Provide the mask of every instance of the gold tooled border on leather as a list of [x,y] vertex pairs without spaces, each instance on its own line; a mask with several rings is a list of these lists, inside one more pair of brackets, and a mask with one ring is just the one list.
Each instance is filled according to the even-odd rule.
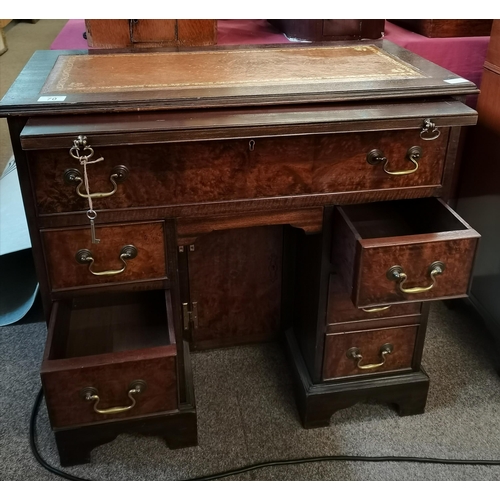
[[[73,94],[164,89],[217,88],[240,86],[255,86],[287,84],[304,84],[423,78],[427,76],[411,65],[372,45],[356,46],[273,48],[262,49],[212,50],[196,52],[171,52],[76,55],[63,55],[59,56],[42,89],[42,94],[60,92]],[[137,72],[126,70],[144,62],[145,57],[150,59],[150,64],[142,64],[142,68],[151,71]],[[362,65],[354,61],[360,56],[365,59]],[[296,57],[308,57],[308,65]],[[108,71],[99,71],[104,63]],[[214,80],[218,70],[221,77]],[[116,82],[117,78],[123,78],[123,82]],[[171,71],[177,67],[178,71]]]

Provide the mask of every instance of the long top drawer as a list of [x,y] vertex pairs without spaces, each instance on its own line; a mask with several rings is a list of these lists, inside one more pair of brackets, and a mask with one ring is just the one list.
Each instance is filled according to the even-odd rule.
[[22,144],[27,153],[39,214],[75,212],[86,210],[87,203],[82,164],[69,153],[79,137],[85,137],[89,150],[82,146],[78,154],[94,153],[87,167],[89,185],[95,208],[99,210],[181,205],[225,201],[307,196],[321,194],[441,186],[450,127],[476,123],[476,112],[456,100],[418,103],[396,103],[275,109],[271,111],[241,110],[231,114],[226,111],[155,113],[140,115],[91,115],[83,117],[35,118],[29,120],[21,136]]

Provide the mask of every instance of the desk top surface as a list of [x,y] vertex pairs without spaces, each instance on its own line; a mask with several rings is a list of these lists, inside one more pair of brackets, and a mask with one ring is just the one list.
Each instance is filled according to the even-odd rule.
[[390,42],[384,41],[297,45],[217,47],[184,50],[174,49],[135,52],[39,51],[33,57],[0,103],[0,114],[53,113],[74,112],[78,110],[101,112],[124,110],[167,109],[314,103],[319,102],[357,101],[370,99],[465,95],[478,92],[474,84]]

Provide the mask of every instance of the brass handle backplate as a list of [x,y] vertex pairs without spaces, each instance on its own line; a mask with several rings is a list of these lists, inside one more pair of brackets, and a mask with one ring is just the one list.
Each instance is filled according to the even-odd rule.
[[422,148],[418,146],[411,146],[408,150],[405,158],[412,162],[416,166],[413,168],[408,170],[396,171],[390,170],[388,169],[389,161],[382,151],[378,149],[374,149],[369,152],[366,157],[366,161],[371,165],[377,166],[382,163],[384,172],[390,175],[398,176],[411,174],[417,171],[419,167],[418,161],[417,160],[421,158],[422,154]]
[[117,192],[117,183],[123,182],[127,177],[129,173],[128,168],[123,165],[118,165],[113,168],[109,179],[114,188],[108,192],[98,192],[87,195],[80,190],[84,182],[82,173],[77,168],[71,168],[66,170],[63,177],[66,184],[76,184],[76,191],[77,195],[83,198],[88,198],[97,199],[111,196]]
[[388,343],[381,346],[379,354],[383,360],[381,362],[373,364],[362,365],[361,363],[363,358],[359,348],[355,347],[350,348],[346,353],[346,356],[357,361],[357,368],[364,370],[368,370],[381,367],[385,364],[387,355],[392,353],[394,349],[392,345]]
[[399,288],[403,293],[412,294],[424,293],[432,289],[437,284],[435,277],[443,273],[445,269],[445,264],[439,261],[435,261],[429,266],[427,271],[432,282],[430,285],[423,287],[404,288],[403,286],[408,277],[401,266],[393,266],[387,271],[386,276],[390,281],[395,281],[399,284]]
[[134,395],[138,395],[145,392],[147,385],[145,381],[141,380],[134,380],[129,386],[127,394],[128,398],[133,402],[130,405],[126,406],[103,409],[97,408],[100,401],[97,388],[89,387],[82,389],[80,393],[82,398],[86,401],[93,401],[94,403],[93,409],[96,413],[104,415],[117,414],[131,410],[136,404],[136,400],[134,399]]
[[90,250],[86,249],[81,249],[77,252],[75,257],[77,262],[81,264],[88,264],[88,268],[91,273],[96,276],[110,276],[119,274],[125,271],[127,264],[126,260],[132,259],[137,256],[138,252],[137,248],[132,245],[125,245],[120,252],[119,258],[123,263],[123,267],[117,270],[97,271],[93,271],[94,259]]

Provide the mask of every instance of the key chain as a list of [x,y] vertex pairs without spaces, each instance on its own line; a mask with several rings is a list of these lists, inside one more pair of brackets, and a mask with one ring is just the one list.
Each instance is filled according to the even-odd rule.
[[[88,201],[89,207],[86,213],[90,222],[91,236],[91,244],[98,244],[101,240],[96,237],[95,226],[95,220],[97,216],[97,212],[94,210],[93,205],[92,197],[90,193],[89,183],[87,169],[87,164],[94,164],[104,160],[103,156],[97,160],[89,161],[89,160],[94,154],[93,148],[87,145],[86,138],[85,136],[78,136],[78,139],[74,140],[74,144],[70,151],[70,155],[79,161],[81,166],[83,167],[84,183]],[[88,155],[80,155],[80,146],[83,146],[83,152],[88,151]]]

